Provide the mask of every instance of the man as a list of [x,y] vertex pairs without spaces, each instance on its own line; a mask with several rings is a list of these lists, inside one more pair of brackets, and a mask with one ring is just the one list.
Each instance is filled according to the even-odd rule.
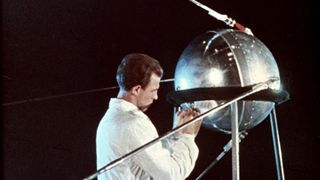
[[[159,136],[155,127],[145,113],[144,113],[154,101],[158,99],[157,93],[162,75],[163,71],[158,61],[148,55],[136,53],[125,56],[118,68],[116,78],[120,88],[117,98],[110,98],[109,107],[106,113],[100,122],[97,131],[96,143],[97,157],[97,168],[99,169],[114,160],[151,141]],[[108,171],[100,175],[97,179],[128,180],[138,180],[142,179],[181,180],[186,178],[191,172],[195,165],[196,160],[198,156],[198,149],[194,141],[202,122],[186,127],[180,132],[175,134],[175,138],[169,138],[162,142],[157,143]],[[196,111],[188,109],[177,113],[177,125],[187,122],[197,115]]]

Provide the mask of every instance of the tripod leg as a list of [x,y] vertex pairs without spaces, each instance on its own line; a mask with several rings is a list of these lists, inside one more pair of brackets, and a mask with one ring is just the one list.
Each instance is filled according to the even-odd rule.
[[[196,179],[196,180],[200,180],[216,163],[222,159],[227,152],[229,152],[229,151],[232,147],[232,140],[230,140],[224,147],[222,152],[212,161],[209,165]],[[240,132],[239,139],[239,144],[245,137],[249,134],[245,131],[242,131],[244,132]]]
[[232,134],[232,180],[239,180],[240,178],[240,173],[239,154],[239,134],[238,115],[238,106],[237,102],[231,104],[231,109],[232,113],[231,116]]
[[275,106],[272,111],[272,113],[270,113],[270,123],[271,127],[272,135],[274,150],[275,160],[276,164],[277,174],[278,180],[285,180],[284,170],[283,166],[282,155],[281,149],[280,140],[277,123],[277,119],[276,115]]

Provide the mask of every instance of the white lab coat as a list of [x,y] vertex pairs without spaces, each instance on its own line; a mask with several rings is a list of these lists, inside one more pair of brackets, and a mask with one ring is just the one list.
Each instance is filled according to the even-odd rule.
[[[179,134],[178,138],[168,138],[164,141],[158,143],[148,148],[112,169],[98,176],[98,180],[147,180],[151,179],[160,180],[182,180],[189,176],[195,164],[199,151],[197,146],[194,141],[195,136],[187,134]],[[109,108],[104,116],[101,120],[98,127],[96,137],[97,169],[99,169],[113,160],[118,158],[147,143],[159,136],[155,127],[147,116],[133,104],[122,99],[112,98],[109,103]]]

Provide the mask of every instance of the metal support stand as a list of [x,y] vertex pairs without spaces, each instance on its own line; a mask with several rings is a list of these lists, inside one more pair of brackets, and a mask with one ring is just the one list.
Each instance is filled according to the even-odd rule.
[[[216,163],[222,159],[227,152],[229,152],[229,151],[232,147],[232,140],[230,140],[224,147],[222,152],[212,161],[209,165],[196,179],[196,180],[200,180]],[[246,131],[242,131],[244,132],[240,132],[239,138],[239,142],[240,144],[241,140],[245,138],[248,134]]]
[[239,163],[239,134],[238,115],[238,111],[237,102],[235,102],[231,104],[231,119],[232,137],[232,180],[239,180],[240,178],[240,173],[239,175],[240,170]]
[[275,158],[277,173],[278,180],[285,180],[284,170],[283,165],[282,157],[282,153],[281,149],[280,140],[277,123],[277,119],[276,115],[275,106],[272,111],[272,113],[270,113],[270,123],[271,127],[272,135],[274,150]]

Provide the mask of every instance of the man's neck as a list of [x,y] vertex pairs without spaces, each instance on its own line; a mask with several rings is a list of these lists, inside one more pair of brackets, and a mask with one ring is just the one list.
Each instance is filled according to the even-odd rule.
[[131,103],[137,106],[137,102],[135,97],[129,92],[128,91],[120,90],[118,93],[117,98],[122,99]]

